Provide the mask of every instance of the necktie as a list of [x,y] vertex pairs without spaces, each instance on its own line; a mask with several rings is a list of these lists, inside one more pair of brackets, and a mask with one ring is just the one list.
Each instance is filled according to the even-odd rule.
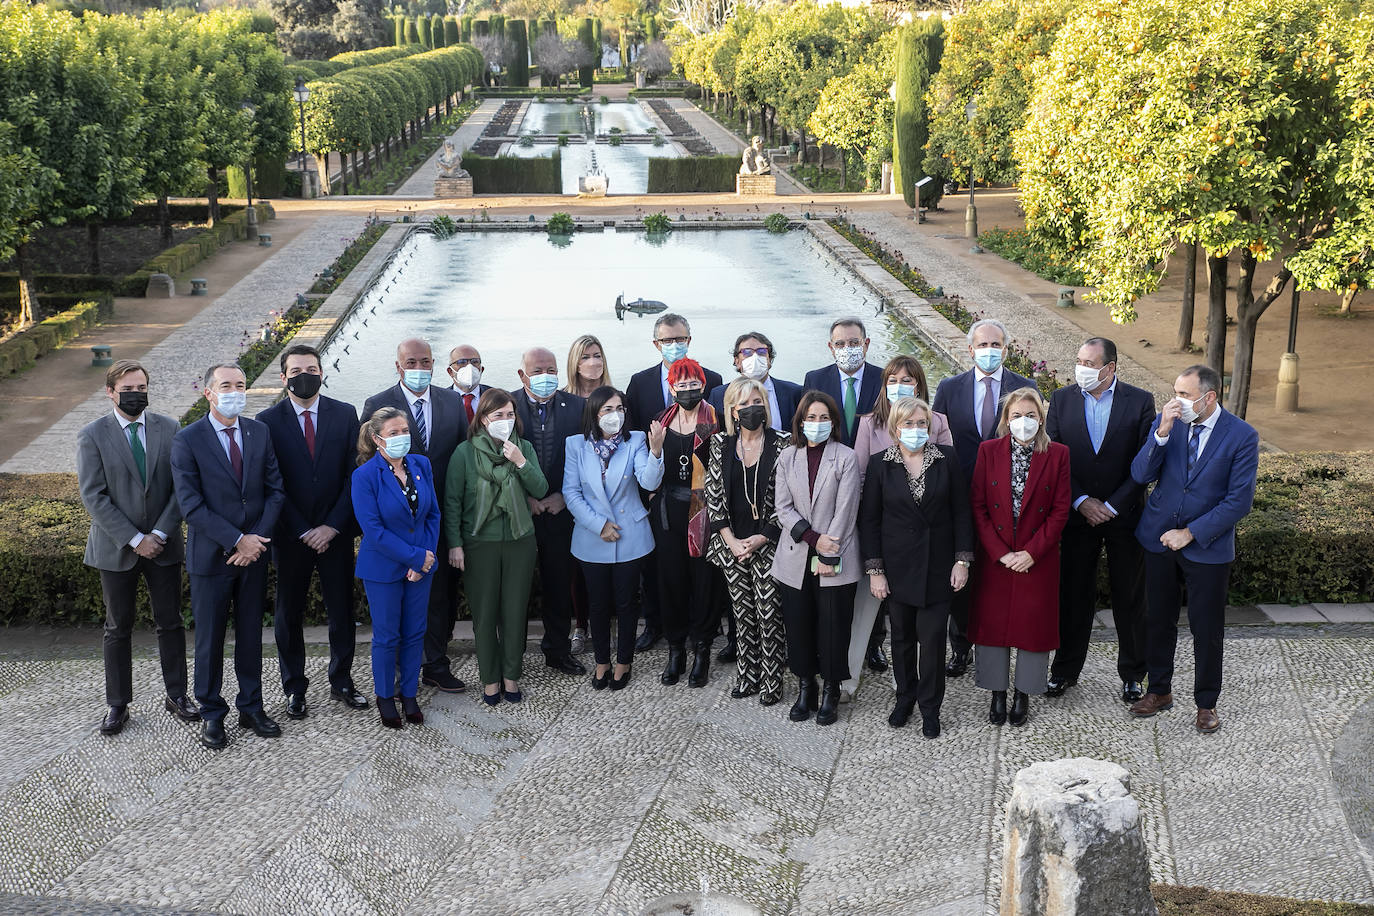
[[474,417],[473,401],[475,396],[473,393],[468,393],[463,395],[466,417],[469,423],[471,423]]
[[309,455],[313,460],[315,456],[315,427],[312,418],[313,411],[307,410],[303,412],[304,434],[305,441]]
[[980,431],[982,439],[987,439],[992,436],[995,426],[996,400],[993,390],[993,380],[990,376],[982,379],[984,394],[980,412]]
[[243,481],[243,466],[242,453],[235,436],[235,427],[230,427],[223,430],[228,439],[229,455],[231,466],[237,482],[241,485]]
[[547,424],[547,402],[539,402],[537,406],[538,408],[538,413],[539,425],[541,429]]
[[852,376],[847,376],[844,381],[846,386],[844,394],[843,407],[846,430],[848,434],[853,435],[857,404],[855,390],[856,379]]
[[413,412],[416,424],[416,431],[423,447],[428,450],[428,436],[424,413],[424,401],[421,399],[416,399],[413,406]]
[[139,471],[141,480],[146,484],[146,452],[139,435],[140,422],[134,422],[129,424],[127,428],[130,440],[130,445],[134,461]]
[[1203,427],[1199,424],[1194,424],[1191,430],[1189,442],[1188,461],[1188,469],[1190,474],[1198,458],[1198,454],[1200,442],[1200,438]]

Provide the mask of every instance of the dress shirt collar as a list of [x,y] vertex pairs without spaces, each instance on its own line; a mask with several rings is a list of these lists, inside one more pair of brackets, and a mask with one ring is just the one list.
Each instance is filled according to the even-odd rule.
[[131,420],[127,418],[116,409],[111,410],[115,418],[119,423],[122,429],[126,434],[130,425],[137,422],[143,424],[142,428],[146,429],[146,425],[145,414],[141,414],[136,418]]
[[238,429],[238,418],[235,418],[231,424],[227,425],[220,422],[213,412],[206,414],[216,431],[217,435],[222,435],[223,431],[227,429]]
[[[1099,396],[1093,399],[1098,400],[1110,393],[1114,396],[1114,390],[1119,379],[1118,377],[1114,375],[1111,384],[1101,392]],[[1080,392],[1086,398],[1094,398],[1093,392],[1083,389],[1080,385]]]
[[974,371],[975,375],[975,383],[981,385],[984,378],[990,378],[994,380],[999,390],[1002,384],[1005,367],[999,364],[997,370],[990,374],[985,374],[979,369],[975,367]]
[[300,419],[303,414],[308,411],[314,412],[318,417],[319,408],[318,394],[315,402],[307,406],[303,406],[293,399],[288,398],[298,419]]
[[403,382],[398,382],[398,387],[401,393],[406,400],[407,406],[412,406],[417,399],[428,404],[432,386],[427,386],[423,393],[417,394],[406,388]]
[[1197,421],[1190,425],[1201,427],[1209,434],[1214,431],[1224,409],[1218,404],[1216,408],[1206,420]]

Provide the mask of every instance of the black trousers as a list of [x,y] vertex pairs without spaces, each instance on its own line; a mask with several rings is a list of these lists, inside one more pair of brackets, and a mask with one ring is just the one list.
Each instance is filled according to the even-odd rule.
[[1109,523],[1103,526],[1069,525],[1064,531],[1061,542],[1060,643],[1051,667],[1051,677],[1076,682],[1085,662],[1096,610],[1098,560],[1105,546],[1108,564],[1113,616],[1118,636],[1118,674],[1123,681],[1142,681],[1146,675],[1145,637],[1144,550],[1135,536],[1133,527]]
[[159,656],[165,689],[170,698],[185,696],[187,689],[186,648],[181,603],[181,564],[160,565],[154,560],[140,557],[129,571],[99,570],[106,612],[103,641],[103,651],[106,685],[106,703],[111,706],[128,706],[132,701],[132,673],[131,636],[137,613],[136,591],[140,577],[147,585],[157,637]]
[[968,623],[971,589],[965,587],[955,594],[949,605],[948,632],[949,645],[952,652],[966,656],[972,649],[972,644],[968,636]]
[[789,669],[799,677],[807,678],[819,676],[825,681],[838,683],[849,678],[848,657],[849,640],[857,584],[821,587],[818,577],[807,572],[803,577],[802,588],[797,589],[781,584],[783,616]]
[[1161,553],[1146,552],[1148,692],[1161,695],[1171,693],[1182,593],[1186,586],[1189,625],[1194,641],[1195,668],[1194,699],[1198,708],[1214,709],[1219,696],[1222,677],[1224,617],[1231,564],[1207,564],[1191,561],[1178,552],[1167,550]]
[[615,662],[624,665],[630,665],[633,659],[637,613],[636,598],[642,565],[639,559],[609,564],[582,562],[580,568],[586,583],[589,605],[589,628],[592,639],[596,664],[601,665],[611,663],[610,628],[612,619],[616,620],[616,643]]
[[312,573],[318,571],[322,596],[327,616],[330,657],[328,676],[331,687],[340,690],[354,687],[351,671],[355,653],[355,629],[353,599],[354,542],[352,538],[337,534],[322,555],[298,541],[274,543],[273,551],[277,572],[274,627],[283,690],[288,696],[306,692],[308,685],[305,669],[304,616],[308,602]]
[[574,521],[570,512],[566,509],[556,514],[544,513],[533,517],[537,549],[537,562],[541,585],[541,601],[544,632],[540,646],[546,656],[560,658],[570,654],[570,637],[572,621],[572,598],[571,593],[575,561],[570,552]]
[[241,711],[262,710],[261,672],[262,631],[268,560],[264,556],[248,567],[227,567],[236,570],[228,575],[190,575],[195,651],[195,696],[205,720],[222,720],[229,708],[221,694],[223,678],[223,657],[227,625],[232,616],[235,628],[234,667],[239,689],[235,705]]
[[659,603],[659,593],[657,559],[654,551],[642,558],[641,565],[641,587],[640,610],[646,629],[662,630],[662,621]]
[[457,616],[459,586],[461,581],[461,574],[448,563],[448,545],[443,534],[443,522],[441,518],[441,532],[436,551],[436,561],[431,577],[431,588],[428,599],[426,628],[423,643],[422,673],[432,675],[451,672],[451,663],[447,653]]
[[891,625],[893,666],[898,704],[916,703],[923,716],[938,716],[945,692],[945,647],[947,622],[950,612],[950,603],[939,603],[923,607],[905,604],[889,598],[887,602]]
[[689,639],[694,647],[709,646],[717,632],[720,619],[720,599],[717,593],[715,569],[704,557],[692,557],[688,554],[687,531],[688,501],[666,500],[668,526],[664,529],[657,501],[649,513],[654,536],[661,624],[669,646],[684,646]]

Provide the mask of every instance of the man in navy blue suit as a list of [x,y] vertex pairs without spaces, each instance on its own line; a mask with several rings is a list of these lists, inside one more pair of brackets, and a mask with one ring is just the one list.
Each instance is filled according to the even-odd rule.
[[1231,562],[1235,559],[1235,526],[1252,509],[1258,462],[1258,435],[1253,427],[1220,407],[1221,376],[1210,367],[1197,364],[1185,370],[1174,383],[1175,398],[1164,406],[1154,430],[1132,463],[1132,476],[1139,485],[1157,484],[1148,498],[1135,534],[1146,551],[1146,572],[1148,693],[1130,709],[1137,717],[1150,717],[1173,706],[1172,682],[1182,590],[1187,590],[1189,627],[1194,638],[1196,727],[1202,733],[1214,733],[1221,724],[1215,709],[1221,686],[1225,610]]
[[833,358],[833,364],[809,371],[804,378],[803,389],[825,392],[841,407],[842,419],[837,433],[844,445],[852,447],[859,417],[872,412],[877,397],[882,388],[882,368],[865,361],[870,343],[863,322],[857,318],[849,317],[838,319],[832,323],[828,345]]
[[447,372],[452,382],[451,390],[458,394],[463,401],[466,421],[471,423],[475,415],[476,408],[482,394],[492,386],[481,384],[481,380],[484,369],[479,351],[470,345],[461,344],[450,349]]
[[[738,337],[732,350],[732,359],[739,375],[760,381],[767,390],[772,429],[788,431],[804,389],[797,384],[770,376],[771,368],[777,356],[776,348],[764,334],[755,331],[743,334]],[[710,391],[709,399],[718,417],[723,416],[723,398],[728,383],[723,383]]]
[[[996,437],[1002,397],[1013,390],[1034,386],[1034,382],[1004,367],[1004,359],[1010,339],[1006,326],[996,319],[981,319],[972,325],[967,333],[968,350],[974,364],[972,369],[940,381],[931,408],[947,417],[956,454],[963,470],[965,480],[972,483],[980,442]],[[957,593],[952,603],[949,625],[950,652],[946,667],[946,676],[959,677],[968,669],[972,646],[967,636],[969,589]]]
[[355,526],[351,500],[351,476],[354,469],[360,424],[354,406],[319,394],[323,379],[319,352],[307,345],[292,345],[280,357],[281,378],[288,396],[256,417],[269,428],[286,495],[271,548],[276,569],[275,634],[288,717],[299,720],[307,715],[303,621],[313,571],[318,571],[327,620],[330,651],[328,674],[332,697],[354,709],[368,708],[367,700],[355,689],[351,671],[355,652],[353,569]]
[[204,377],[204,395],[211,406],[208,415],[182,429],[173,440],[171,458],[175,493],[188,527],[186,563],[190,576],[195,652],[194,685],[203,720],[201,743],[210,749],[222,749],[227,742],[223,721],[229,707],[221,695],[225,633],[232,605],[236,632],[234,664],[239,689],[236,701],[241,727],[250,728],[261,737],[278,737],[281,728],[263,710],[261,687],[261,631],[266,590],[267,552],[285,498],[269,430],[263,423],[240,416],[246,402],[247,379],[235,363],[210,366]]

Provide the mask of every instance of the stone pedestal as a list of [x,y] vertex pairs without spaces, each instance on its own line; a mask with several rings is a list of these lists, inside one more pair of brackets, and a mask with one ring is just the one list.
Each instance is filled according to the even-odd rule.
[[162,298],[169,299],[175,296],[175,288],[173,278],[169,275],[161,273],[155,273],[149,277],[145,294],[146,298]]
[[1117,764],[1083,757],[1033,764],[1017,773],[1006,814],[1000,916],[1158,916],[1150,890],[1150,872],[1138,804],[1129,793],[1129,773]]
[[1299,399],[1299,359],[1296,353],[1286,352],[1281,357],[1276,390],[1276,409],[1285,412],[1293,412],[1298,409]]
[[434,198],[471,198],[473,194],[473,182],[471,177],[465,178],[436,178],[435,183]]
[[773,174],[759,175],[750,175],[738,174],[736,184],[736,195],[744,197],[769,196],[777,194],[777,179]]

